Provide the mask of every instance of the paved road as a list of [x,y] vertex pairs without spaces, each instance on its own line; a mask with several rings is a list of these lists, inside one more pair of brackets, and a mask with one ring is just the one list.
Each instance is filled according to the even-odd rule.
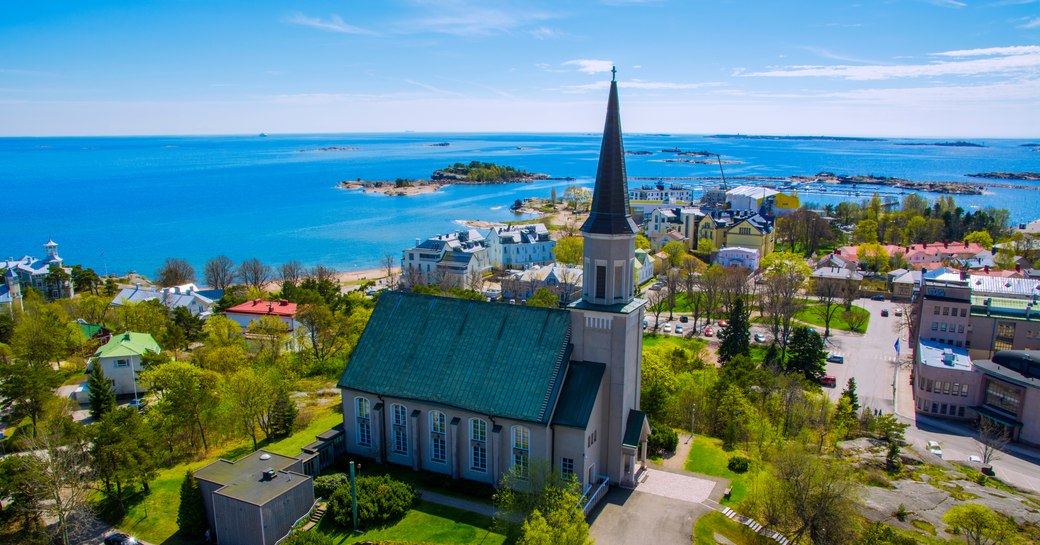
[[613,487],[590,517],[590,535],[598,545],[625,545],[637,543],[649,543],[665,545],[690,545],[694,520],[711,511],[708,506],[652,494]]

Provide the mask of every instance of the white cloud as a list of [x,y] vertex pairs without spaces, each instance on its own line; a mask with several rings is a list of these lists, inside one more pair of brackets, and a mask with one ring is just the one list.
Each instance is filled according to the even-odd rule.
[[1040,17],[1037,17],[1018,26],[1017,28],[1025,29],[1029,29],[1040,28]]
[[1040,72],[1040,46],[1015,46],[951,51],[932,54],[941,57],[951,57],[967,60],[940,61],[924,64],[882,65],[878,64],[857,66],[843,65],[823,66],[805,65],[780,67],[776,69],[747,73],[742,70],[733,71],[735,76],[780,77],[830,77],[851,80],[880,80],[898,78],[986,75],[990,74],[1035,73]]
[[418,2],[429,11],[429,15],[401,22],[395,29],[398,33],[409,34],[418,31],[432,32],[460,36],[488,36],[498,34],[506,34],[522,30],[529,25],[556,18],[552,13],[526,7],[522,8],[504,4],[500,7],[489,7],[484,3],[469,3],[465,1],[444,1],[436,2]]
[[333,14],[327,21],[317,17],[308,17],[298,11],[291,16],[285,19],[287,23],[310,27],[333,32],[363,35],[379,35],[376,32],[349,24],[344,22],[341,16]]
[[549,39],[559,37],[562,33],[549,27],[540,26],[528,32],[530,35],[538,39]]
[[959,8],[965,7],[967,4],[963,2],[956,0],[926,0],[931,4],[942,7]]
[[572,60],[561,63],[565,66],[577,66],[578,71],[588,74],[592,74],[608,72],[612,70],[614,66],[613,62],[609,60],[581,59]]

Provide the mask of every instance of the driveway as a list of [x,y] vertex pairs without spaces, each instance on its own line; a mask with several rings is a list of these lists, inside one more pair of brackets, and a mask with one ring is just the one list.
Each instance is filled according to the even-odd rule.
[[704,505],[635,490],[613,488],[590,516],[590,535],[598,545],[626,545],[640,543],[660,545],[689,545],[692,541],[693,524],[696,519],[710,512],[710,508]]

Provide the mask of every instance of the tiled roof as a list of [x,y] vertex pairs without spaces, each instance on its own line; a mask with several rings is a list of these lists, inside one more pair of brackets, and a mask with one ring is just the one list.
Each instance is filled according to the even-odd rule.
[[567,376],[560,395],[553,418],[553,424],[582,429],[586,428],[598,393],[605,367],[603,363],[583,362],[571,362],[568,368]]
[[380,298],[339,383],[340,387],[381,395],[447,405],[478,413],[540,423],[547,422],[562,385],[570,349],[570,314],[565,311],[386,291]]
[[231,313],[253,315],[266,315],[292,317],[296,315],[297,311],[297,304],[285,300],[277,301],[266,301],[259,299],[254,299],[227,309],[225,313]]
[[126,332],[118,335],[113,335],[109,342],[104,345],[97,350],[94,355],[96,357],[116,357],[136,355],[142,355],[148,352],[160,353],[161,349],[151,335],[146,333]]

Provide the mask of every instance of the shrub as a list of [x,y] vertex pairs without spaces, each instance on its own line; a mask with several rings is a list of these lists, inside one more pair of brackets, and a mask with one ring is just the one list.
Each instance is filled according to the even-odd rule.
[[904,504],[900,503],[896,510],[894,514],[899,521],[905,522],[909,512]]
[[651,428],[652,432],[648,437],[647,448],[652,452],[674,452],[678,444],[678,435],[672,428],[662,423],[651,423]]
[[318,476],[314,480],[314,490],[315,496],[323,498],[330,498],[333,493],[341,486],[349,483],[349,478],[347,474],[343,473],[334,473],[336,474]]
[[[412,485],[384,476],[357,477],[358,523],[364,527],[383,526],[400,519],[414,504],[418,496]],[[329,502],[329,511],[336,523],[345,527],[352,526],[352,510],[351,487],[347,484],[341,486],[333,493]]]
[[292,534],[289,538],[283,541],[281,545],[334,545],[335,541],[331,536],[314,531],[301,532],[297,531]]
[[749,470],[751,459],[739,455],[730,457],[727,466],[730,471],[740,474],[745,473]]

